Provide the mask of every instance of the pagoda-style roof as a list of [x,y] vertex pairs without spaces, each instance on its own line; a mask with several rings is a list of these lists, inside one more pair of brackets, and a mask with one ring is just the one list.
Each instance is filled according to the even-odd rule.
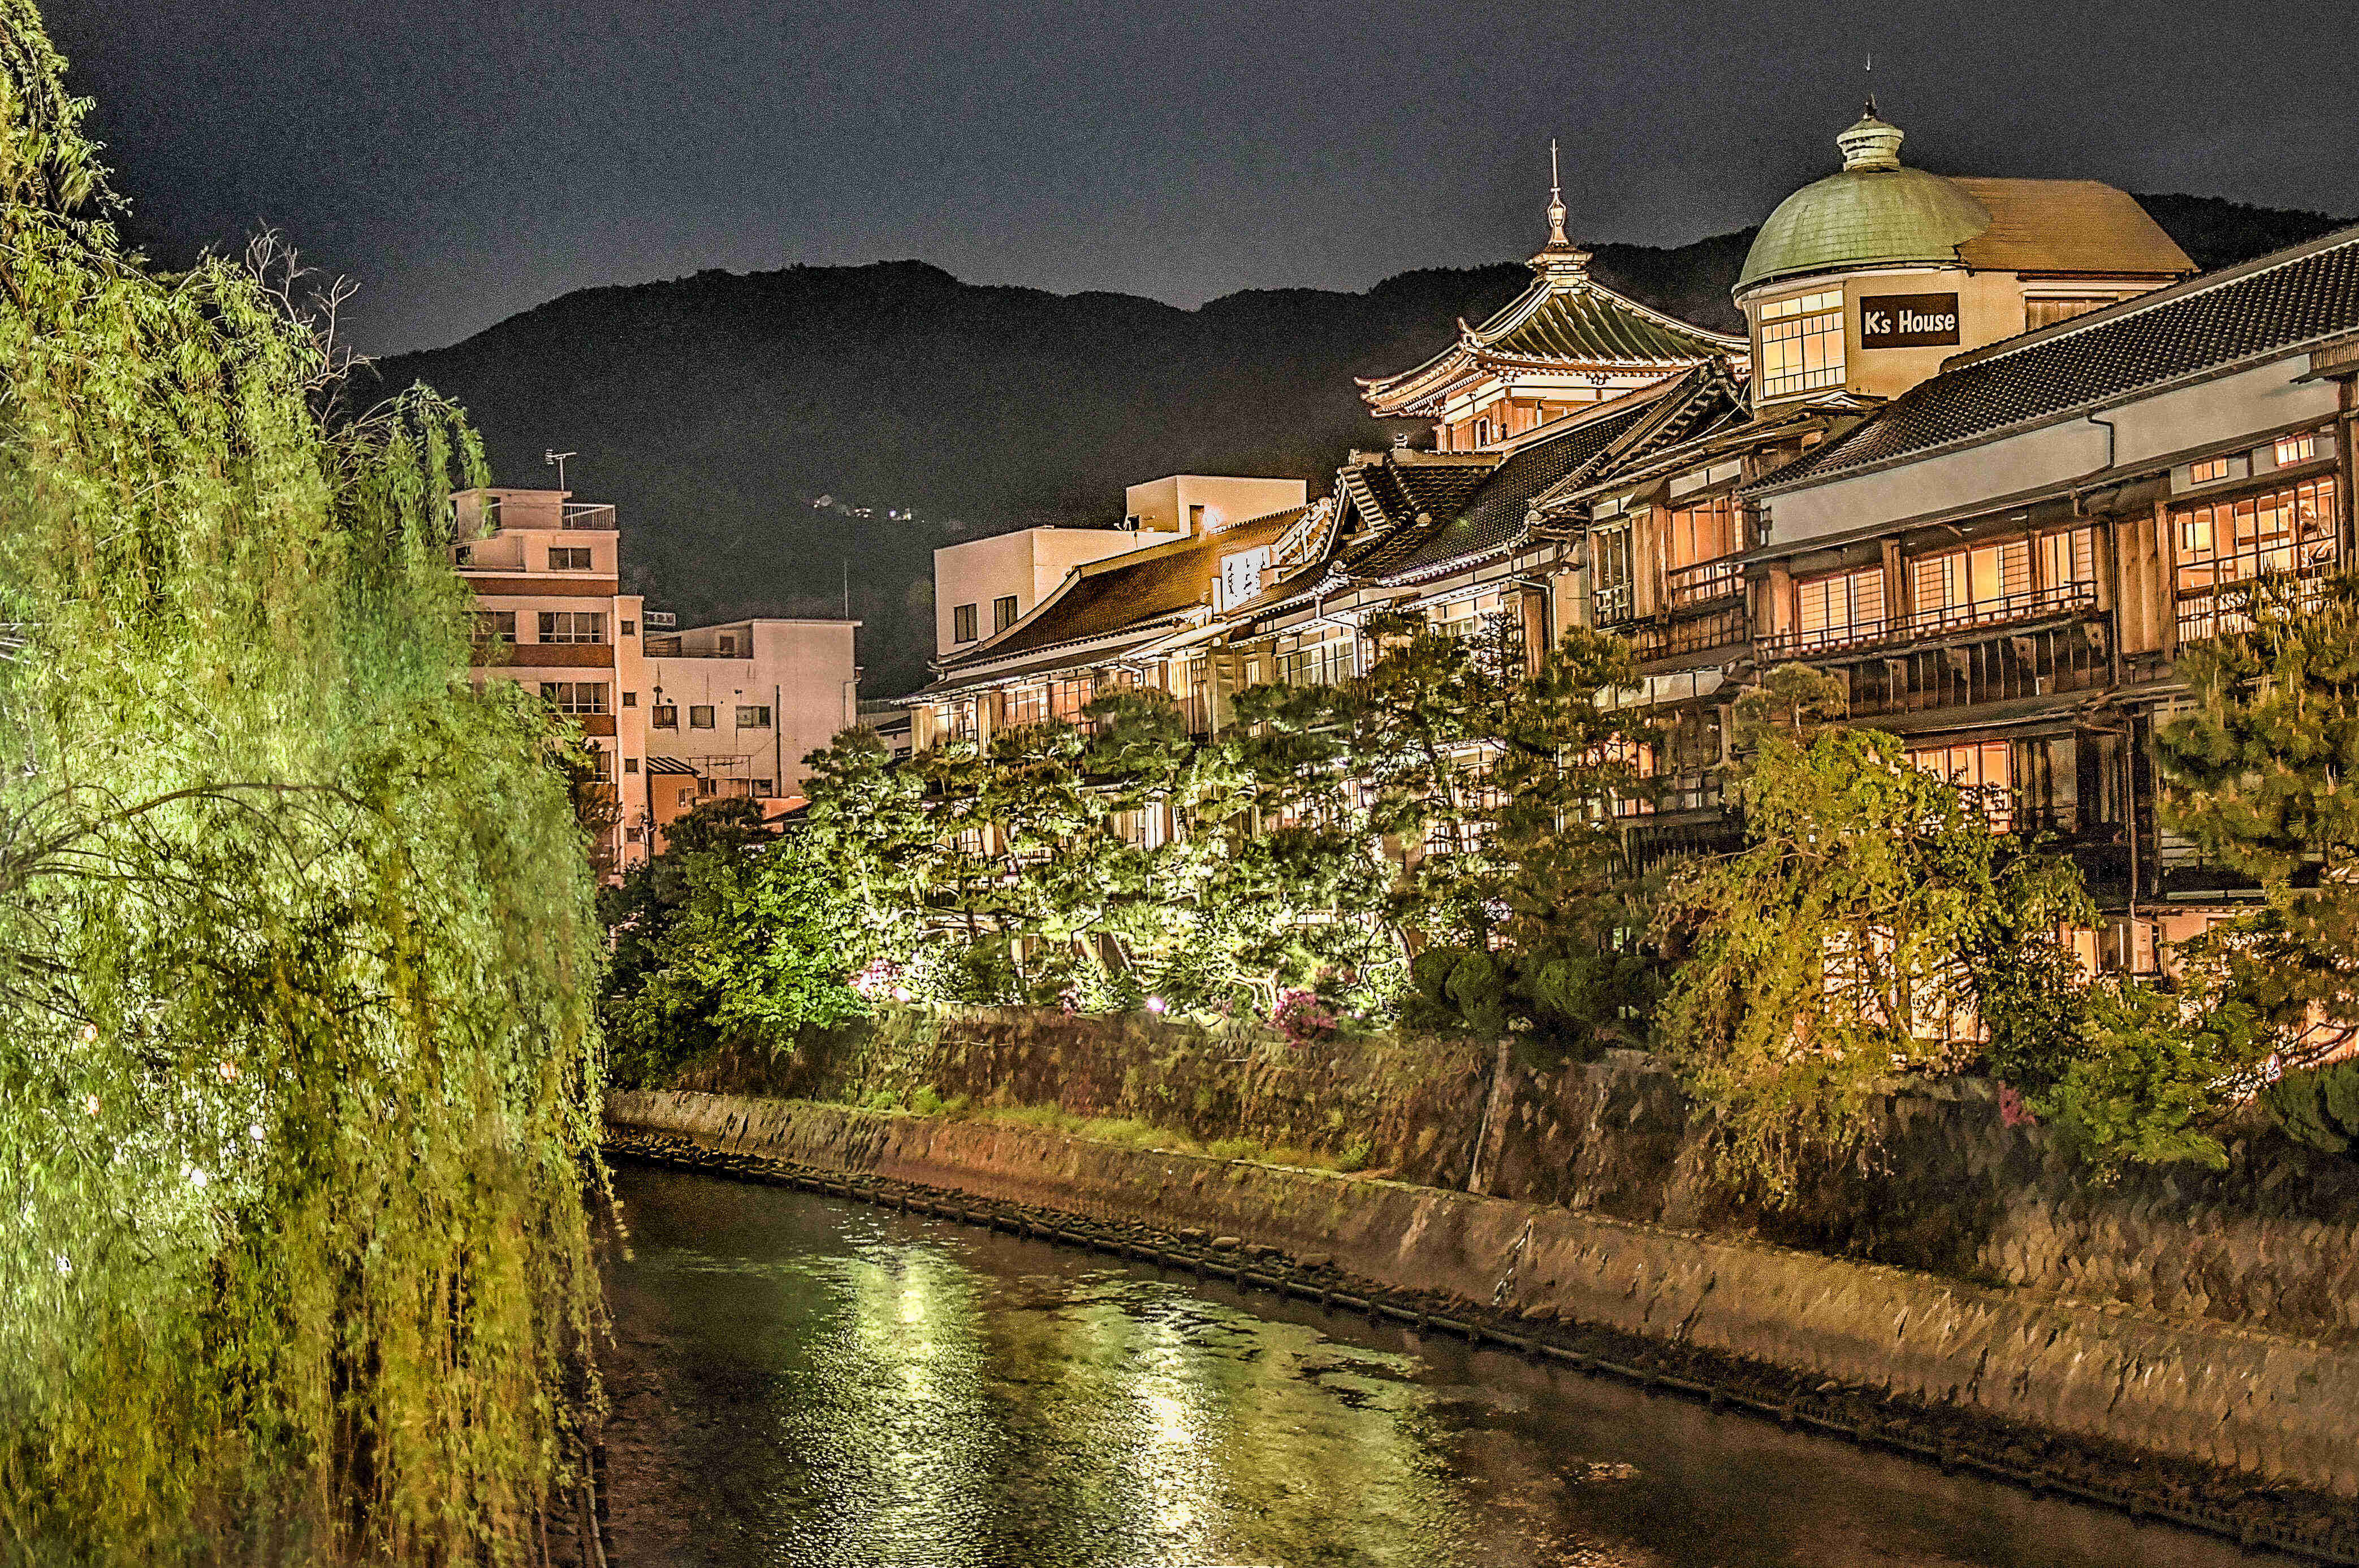
[[1718,333],[1650,309],[1598,284],[1587,272],[1588,253],[1573,245],[1551,244],[1530,262],[1537,276],[1531,288],[1477,328],[1460,320],[1458,341],[1417,368],[1388,377],[1359,378],[1363,397],[1376,417],[1424,417],[1439,411],[1439,398],[1469,379],[1531,373],[1669,375],[1716,355],[1745,352],[1746,340]]

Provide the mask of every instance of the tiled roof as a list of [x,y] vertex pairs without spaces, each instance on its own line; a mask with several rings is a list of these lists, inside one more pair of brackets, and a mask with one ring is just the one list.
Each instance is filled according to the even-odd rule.
[[1006,632],[946,662],[946,675],[1034,650],[1116,636],[1130,627],[1172,616],[1208,601],[1223,556],[1273,543],[1306,509],[1296,507],[1194,537],[1155,546],[1084,565],[1060,590]]
[[1730,349],[1733,341],[1650,311],[1593,283],[1574,289],[1554,289],[1519,321],[1512,316],[1515,307],[1473,334],[1474,341],[1489,354],[1506,358],[1571,363],[1682,364]]
[[1360,378],[1364,400],[1380,412],[1407,409],[1491,359],[1544,365],[1670,368],[1745,347],[1745,339],[1722,335],[1643,306],[1599,285],[1577,266],[1542,268],[1530,289],[1478,327],[1461,326],[1459,340],[1415,368],[1389,376]]
[[1951,359],[1944,372],[1914,387],[1840,441],[1820,448],[1754,486],[1767,492],[1985,437],[2079,408],[2095,407],[2126,394],[2359,328],[2359,227]]
[[1581,469],[1648,414],[1653,403],[1638,403],[1625,410],[1581,422],[1560,435],[1522,446],[1510,452],[1470,498],[1464,509],[1437,528],[1422,531],[1410,546],[1380,564],[1373,561],[1362,569],[1366,574],[1398,580],[1420,576],[1511,545],[1523,533],[1531,499]]
[[2132,196],[2115,188],[2093,180],[1957,177],[1951,181],[1979,201],[1992,215],[1989,227],[1958,245],[1959,257],[1973,268],[2013,271],[2182,276],[2195,271],[2195,264]]

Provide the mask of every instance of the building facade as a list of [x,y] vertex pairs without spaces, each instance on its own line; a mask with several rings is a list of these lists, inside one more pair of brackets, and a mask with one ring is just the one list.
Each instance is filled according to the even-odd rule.
[[703,799],[743,795],[779,812],[794,805],[804,773],[800,759],[857,720],[856,620],[760,619],[679,630],[668,614],[645,612],[639,596],[620,593],[621,531],[613,506],[573,502],[568,491],[484,487],[454,497],[454,565],[475,596],[473,679],[522,682],[579,725],[599,784],[611,794],[618,817],[600,857],[618,874],[662,850],[666,825]]

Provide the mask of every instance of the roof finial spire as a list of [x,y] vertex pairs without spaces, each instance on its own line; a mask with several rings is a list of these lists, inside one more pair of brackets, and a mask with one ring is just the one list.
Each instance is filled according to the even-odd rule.
[[1551,180],[1551,196],[1547,211],[1550,224],[1548,249],[1569,249],[1571,245],[1566,232],[1567,210],[1561,199],[1558,140],[1552,137],[1550,143]]
[[1873,57],[1871,49],[1865,53],[1865,72],[1869,79],[1869,86],[1865,97],[1863,118],[1875,119],[1879,117],[1872,87]]

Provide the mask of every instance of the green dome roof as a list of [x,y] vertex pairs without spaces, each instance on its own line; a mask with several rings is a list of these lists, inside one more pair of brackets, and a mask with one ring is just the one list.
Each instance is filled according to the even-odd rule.
[[1738,294],[1764,281],[1899,263],[1957,261],[1957,246],[1989,229],[1994,219],[1986,207],[1955,181],[1900,165],[1897,152],[1903,133],[1875,118],[1872,110],[1837,138],[1846,156],[1846,168],[1787,197],[1764,223],[1747,256],[1735,288]]

